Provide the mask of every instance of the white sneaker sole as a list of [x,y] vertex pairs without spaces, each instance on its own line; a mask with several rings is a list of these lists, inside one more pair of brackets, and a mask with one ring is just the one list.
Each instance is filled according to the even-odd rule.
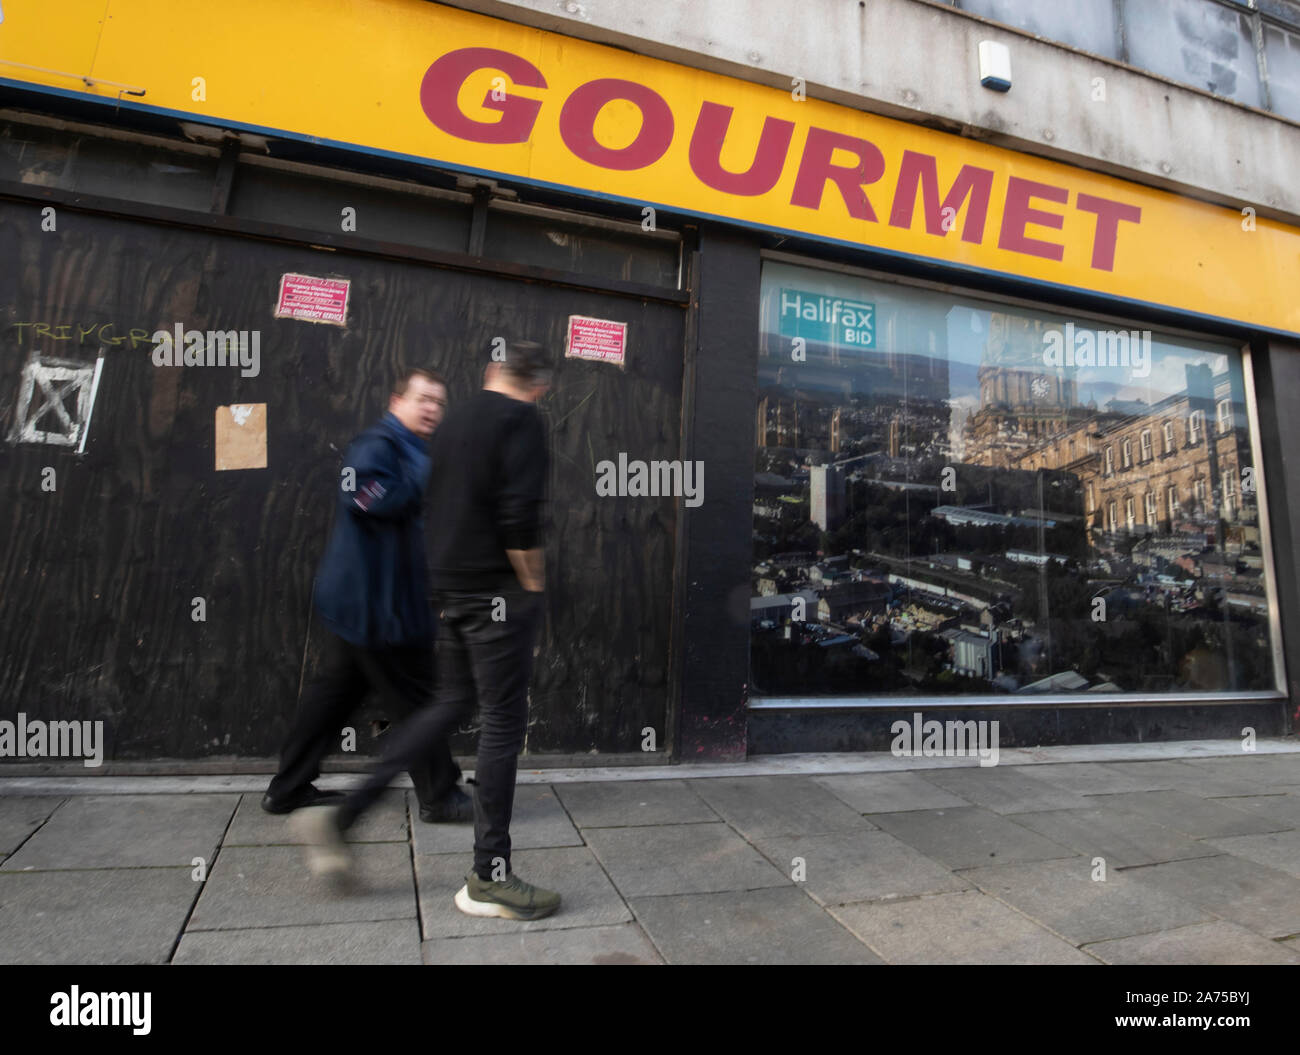
[[454,900],[458,909],[468,915],[480,917],[492,917],[512,919],[517,919],[521,918],[508,907],[494,902],[482,902],[471,899],[466,884],[454,895]]
[[527,922],[552,915],[559,907],[543,913],[522,914],[510,907],[496,902],[477,901],[471,898],[466,884],[453,896],[457,909],[470,916],[503,918]]
[[290,817],[290,826],[295,837],[303,840],[303,847],[308,867],[312,874],[327,880],[340,889],[347,889],[352,883],[353,864],[349,850],[339,837],[333,822],[333,813],[338,807],[312,807],[295,811]]

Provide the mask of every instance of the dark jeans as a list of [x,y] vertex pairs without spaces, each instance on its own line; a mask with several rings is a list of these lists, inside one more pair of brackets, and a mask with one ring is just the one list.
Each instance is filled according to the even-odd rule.
[[544,613],[544,596],[517,588],[496,593],[444,592],[436,600],[440,610],[437,655],[439,674],[433,703],[392,731],[388,754],[369,779],[345,800],[339,821],[348,828],[402,769],[409,768],[441,742],[478,706],[481,725],[474,785],[475,840],[474,869],[482,878],[490,879],[497,858],[508,873],[511,847],[509,829],[512,814],[518,755],[524,745],[533,651]]
[[[371,689],[380,693],[383,710],[393,724],[404,721],[427,706],[432,697],[434,681],[434,652],[432,643],[383,650],[362,648],[329,633],[320,669],[305,691],[297,718],[282,750],[279,769],[267,790],[274,798],[287,799],[305,788],[319,775],[321,759],[332,750],[338,749],[341,729]],[[407,766],[421,805],[432,805],[442,800],[462,776],[445,739],[429,745],[427,752]]]

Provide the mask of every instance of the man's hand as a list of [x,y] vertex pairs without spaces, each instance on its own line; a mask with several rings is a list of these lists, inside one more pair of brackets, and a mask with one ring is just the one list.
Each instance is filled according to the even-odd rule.
[[515,550],[507,549],[506,553],[523,588],[529,592],[543,592],[545,587],[544,564],[544,554],[541,548],[526,550]]
[[403,519],[419,512],[423,501],[423,483],[409,472],[394,443],[388,440],[371,437],[354,443],[345,454],[346,467],[353,470],[352,488],[347,488],[341,479],[338,485],[349,499],[348,508],[357,515],[388,520]]

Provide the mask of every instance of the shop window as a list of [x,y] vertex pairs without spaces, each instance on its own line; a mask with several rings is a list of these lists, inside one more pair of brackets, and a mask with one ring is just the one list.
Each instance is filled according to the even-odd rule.
[[[1249,419],[1241,351],[1231,343],[1152,333],[1150,370],[1139,376],[1121,364],[1044,368],[1044,333],[1105,325],[1050,311],[771,258],[763,264],[760,304],[751,606],[751,682],[756,699],[826,697],[862,700],[896,696],[988,698],[1102,691],[1112,696],[1277,690],[1268,603],[1272,574],[1254,525],[1263,517],[1255,492],[1223,491],[1236,519],[1230,531],[1208,507],[1210,480],[1223,480],[1254,464],[1249,428],[1238,426],[1214,443],[1173,447],[1165,425],[1190,421],[1224,398]],[[1166,437],[1160,478],[1120,492],[1115,471],[1152,455],[1161,433]],[[1230,599],[1207,606],[1203,568],[1237,567]],[[1199,504],[1185,516],[1177,511],[1180,486]],[[1095,436],[1104,436],[1093,457],[1073,458]],[[1091,598],[1105,597],[1107,619],[1097,620]]]

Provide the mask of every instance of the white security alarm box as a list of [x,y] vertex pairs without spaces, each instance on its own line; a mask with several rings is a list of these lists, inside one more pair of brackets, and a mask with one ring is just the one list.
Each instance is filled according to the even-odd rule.
[[1011,86],[1011,72],[1009,48],[1004,44],[992,41],[981,41],[978,47],[981,84],[987,88],[998,91],[1008,91]]

